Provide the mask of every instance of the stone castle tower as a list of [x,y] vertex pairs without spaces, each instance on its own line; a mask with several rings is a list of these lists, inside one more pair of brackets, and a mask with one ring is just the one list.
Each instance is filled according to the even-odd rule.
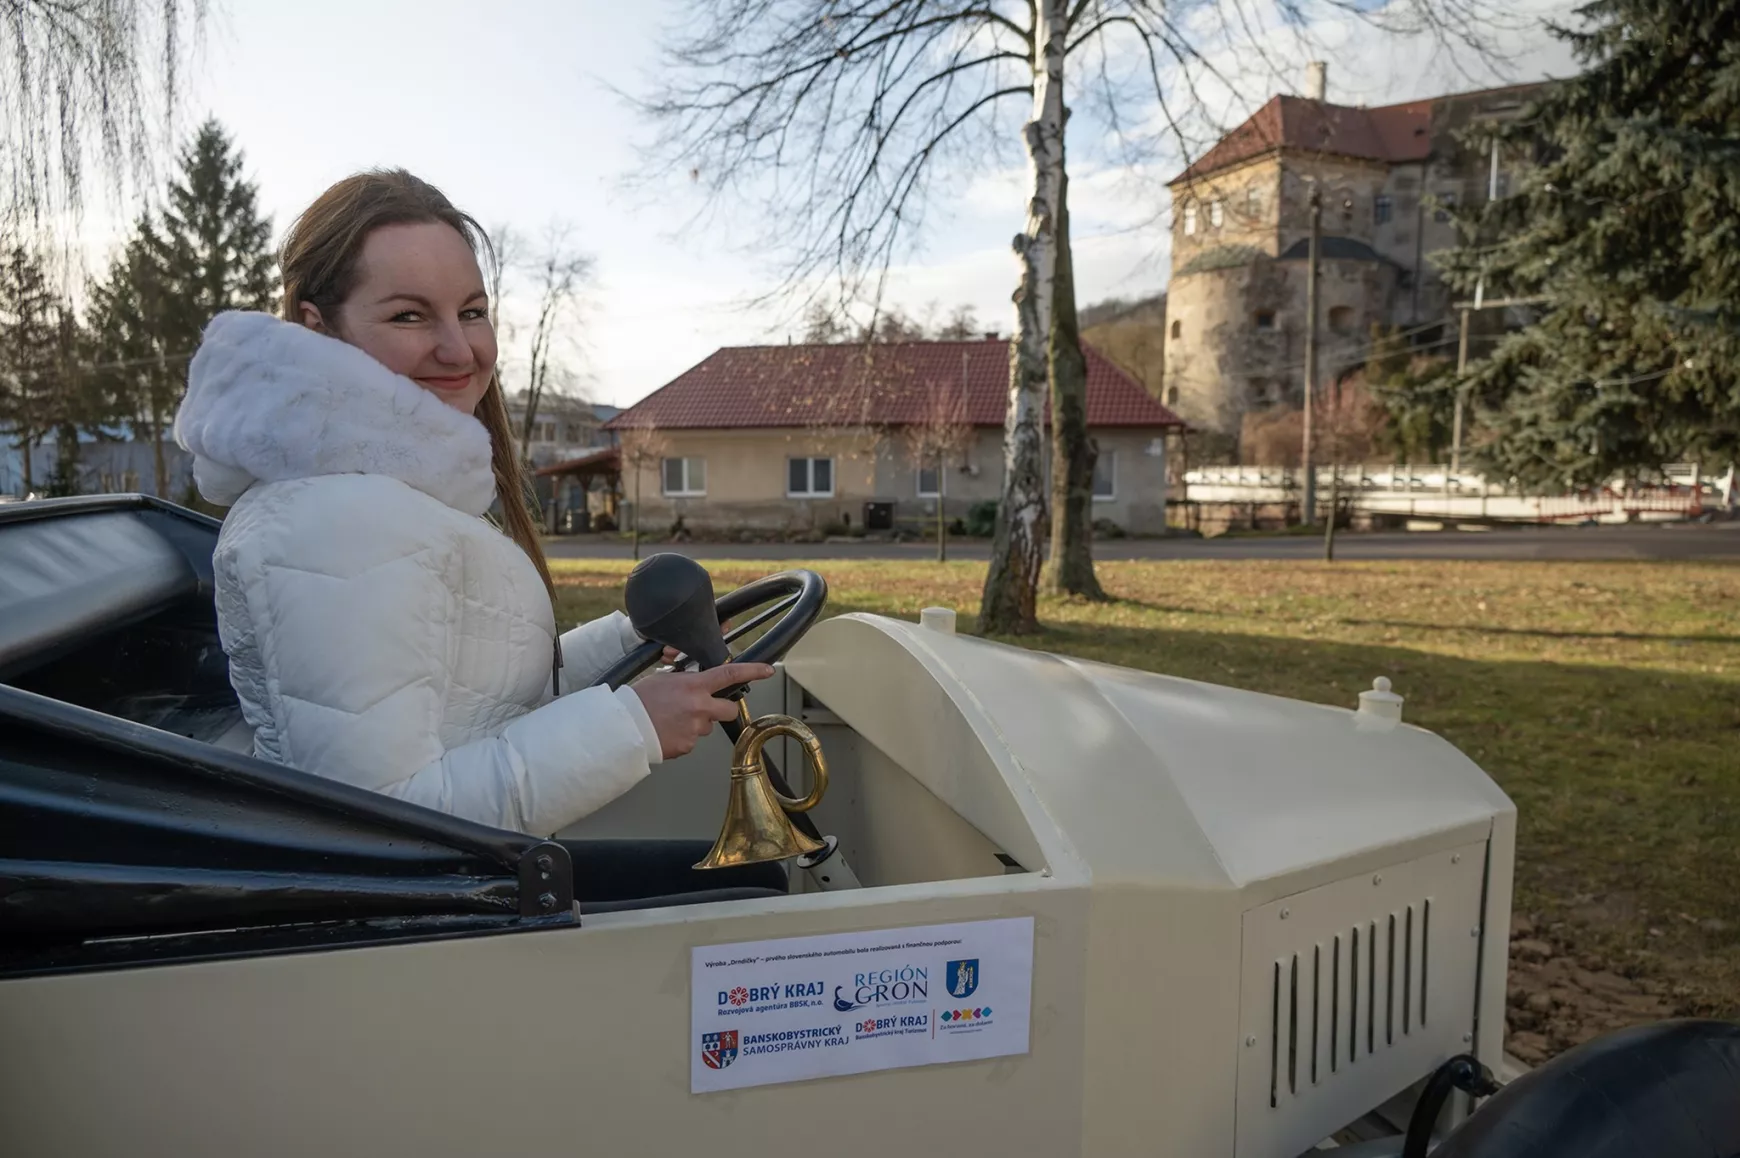
[[1318,311],[1319,386],[1363,362],[1374,324],[1405,327],[1416,348],[1441,351],[1453,303],[1430,261],[1432,252],[1455,245],[1457,233],[1442,208],[1506,195],[1510,171],[1525,160],[1458,140],[1468,126],[1514,118],[1538,85],[1519,86],[1369,108],[1328,103],[1324,66],[1312,65],[1305,97],[1277,95],[1169,184],[1173,211],[1172,268],[1168,291],[1164,401],[1194,426],[1237,438],[1247,411],[1302,402],[1310,188],[1316,182],[1322,196]]

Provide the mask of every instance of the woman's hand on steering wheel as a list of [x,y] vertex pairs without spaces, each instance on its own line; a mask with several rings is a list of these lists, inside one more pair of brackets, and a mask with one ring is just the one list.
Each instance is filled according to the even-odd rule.
[[688,754],[701,737],[712,731],[714,724],[735,719],[739,712],[737,701],[716,698],[715,693],[734,686],[770,677],[775,673],[772,666],[756,663],[729,663],[702,672],[657,672],[631,685],[643,704],[659,738],[663,758],[668,759]]

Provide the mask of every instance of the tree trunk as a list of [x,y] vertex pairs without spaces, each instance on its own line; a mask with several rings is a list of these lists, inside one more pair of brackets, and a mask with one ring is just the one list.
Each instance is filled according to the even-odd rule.
[[1055,594],[1075,594],[1099,601],[1107,598],[1095,575],[1092,554],[1092,492],[1097,446],[1088,433],[1086,415],[1086,362],[1081,346],[1075,300],[1067,202],[1067,168],[1060,175],[1057,222],[1056,286],[1049,348],[1051,411],[1050,551],[1041,583],[1045,591]]
[[642,482],[641,477],[642,466],[637,462],[634,467],[635,471],[634,507],[631,537],[632,547],[632,559],[638,561],[640,557],[640,531]]
[[946,526],[946,481],[948,453],[945,449],[939,453],[937,460],[938,480],[937,493],[937,559],[939,563],[946,563],[947,557]]
[[1031,193],[1026,228],[1012,243],[1021,265],[1021,281],[1013,299],[1016,306],[1016,330],[1010,346],[1011,375],[1005,424],[1004,475],[990,563],[982,595],[979,625],[983,633],[1016,634],[1037,631],[1036,598],[1042,559],[1041,531],[1046,509],[1041,466],[1041,426],[1047,378],[1047,348],[1053,313],[1057,245],[1055,227],[1062,167],[1063,121],[1062,89],[1066,25],[1063,0],[1034,0],[1035,71],[1033,117],[1022,130],[1029,158]]
[[163,451],[162,434],[163,421],[154,399],[149,407],[149,432],[152,442],[155,495],[160,498],[166,498],[167,468]]

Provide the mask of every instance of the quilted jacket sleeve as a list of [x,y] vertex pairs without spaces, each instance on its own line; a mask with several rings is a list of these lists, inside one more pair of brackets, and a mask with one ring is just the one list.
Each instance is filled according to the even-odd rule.
[[[357,503],[341,518],[324,502],[320,526],[311,532],[293,502],[232,511],[246,522],[217,555],[220,595],[244,600],[247,632],[232,652],[232,667],[262,754],[293,766],[496,827],[548,835],[603,806],[649,773],[641,705],[601,687],[561,696],[513,719],[492,735],[447,746],[442,738],[455,730],[443,716],[470,694],[454,688],[457,671],[496,670],[477,655],[488,643],[458,631],[460,602],[470,596],[462,542],[417,528],[419,511],[395,510],[391,503]],[[525,638],[517,645],[536,649],[537,639]]]
[[608,615],[578,626],[562,634],[560,638],[563,660],[562,677],[562,691],[566,693],[587,687],[611,665],[644,641],[635,632],[626,615],[619,610]]

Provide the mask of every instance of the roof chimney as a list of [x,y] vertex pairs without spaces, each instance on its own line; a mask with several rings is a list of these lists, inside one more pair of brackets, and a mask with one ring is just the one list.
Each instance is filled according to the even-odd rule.
[[1304,95],[1306,99],[1321,102],[1326,100],[1327,82],[1327,62],[1315,61],[1307,64],[1305,90]]

